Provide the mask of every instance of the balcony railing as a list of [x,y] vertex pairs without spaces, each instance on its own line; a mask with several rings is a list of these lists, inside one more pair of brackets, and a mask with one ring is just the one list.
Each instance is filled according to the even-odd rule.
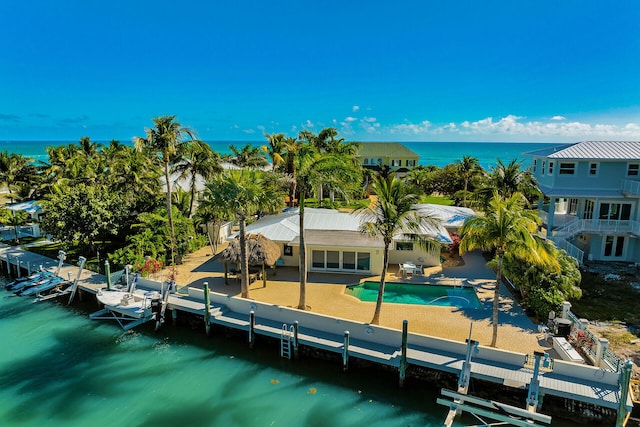
[[624,180],[622,182],[622,192],[625,194],[629,194],[636,195],[640,196],[640,181]]
[[561,249],[566,251],[568,255],[576,259],[581,266],[583,263],[584,255],[584,251],[578,248],[577,246],[573,245],[563,238],[554,236],[552,239],[556,245],[557,248]]
[[630,233],[640,236],[640,222],[628,220],[595,220],[597,221],[581,219],[582,220],[577,220],[564,227],[556,229],[554,232],[554,236],[561,238],[570,238],[581,233]]

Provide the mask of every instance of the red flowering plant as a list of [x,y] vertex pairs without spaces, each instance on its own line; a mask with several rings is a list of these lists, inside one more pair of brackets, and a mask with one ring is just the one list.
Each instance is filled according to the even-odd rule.
[[137,263],[135,266],[136,271],[140,272],[143,277],[148,277],[152,274],[156,274],[162,270],[163,265],[162,261],[157,260],[153,259],[146,259],[143,264]]
[[452,241],[453,242],[448,245],[448,249],[451,254],[459,254],[460,237],[458,233],[454,232],[450,234]]

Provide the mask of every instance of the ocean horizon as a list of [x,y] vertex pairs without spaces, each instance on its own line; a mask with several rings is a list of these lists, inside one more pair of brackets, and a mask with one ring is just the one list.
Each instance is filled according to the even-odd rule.
[[[562,145],[566,143],[558,142],[465,142],[445,141],[443,142],[398,142],[419,155],[419,165],[426,166],[430,165],[442,167],[461,159],[465,156],[476,157],[483,168],[488,169],[496,164],[497,158],[506,163],[515,159],[521,161],[527,166],[528,160],[524,153],[555,145]],[[46,151],[46,147],[65,145],[78,142],[59,140],[35,140],[13,141],[0,141],[0,151],[6,150],[10,153],[21,154],[36,161],[46,162],[48,157]],[[266,145],[266,141],[206,141],[214,151],[222,155],[231,154],[230,145],[240,148],[247,144],[254,146]],[[111,141],[96,140],[95,142],[107,144]],[[120,141],[124,144],[133,145],[131,141]]]

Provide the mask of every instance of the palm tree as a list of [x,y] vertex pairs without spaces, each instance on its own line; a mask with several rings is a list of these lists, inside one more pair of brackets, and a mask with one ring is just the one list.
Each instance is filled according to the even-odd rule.
[[22,225],[27,221],[29,216],[27,212],[23,211],[17,211],[6,209],[3,216],[6,223],[14,228],[15,242],[17,244],[19,243],[19,239],[18,226]]
[[374,315],[370,323],[375,324],[379,323],[388,266],[389,249],[395,235],[400,233],[412,235],[418,245],[428,251],[433,251],[439,245],[432,239],[423,236],[423,228],[437,221],[433,218],[421,215],[418,211],[412,209],[413,205],[419,203],[419,195],[410,191],[396,176],[392,174],[386,177],[378,175],[374,177],[371,187],[377,197],[374,202],[365,208],[355,211],[364,217],[364,221],[361,227],[361,232],[372,237],[381,238],[384,243],[384,251],[383,266]]
[[187,138],[190,140],[194,140],[194,133],[191,129],[184,127],[179,123],[175,121],[175,116],[163,116],[152,118],[155,124],[154,128],[146,128],[146,138],[140,137],[134,137],[134,142],[136,150],[143,152],[154,153],[159,153],[164,167],[164,171],[166,188],[166,203],[170,229],[171,242],[171,263],[174,264],[176,247],[174,224],[171,206],[171,201],[170,162],[172,162]]
[[261,147],[253,147],[249,142],[246,145],[239,149],[234,145],[230,145],[229,147],[233,154],[230,159],[231,163],[240,167],[245,167],[260,168],[267,165],[268,161],[265,157]]
[[207,184],[201,206],[205,209],[210,208],[233,214],[239,223],[239,234],[241,254],[241,297],[249,298],[249,270],[247,253],[246,228],[247,219],[259,212],[276,212],[284,206],[284,193],[270,181],[264,172],[254,169],[242,169],[240,170],[229,170],[220,175],[214,177],[211,183]]
[[503,257],[509,253],[526,262],[542,265],[557,263],[549,253],[542,237],[535,235],[539,221],[537,214],[533,211],[526,209],[526,201],[520,193],[516,192],[507,198],[503,198],[498,192],[494,191],[485,214],[468,219],[460,230],[461,239],[460,244],[460,252],[462,253],[476,249],[494,252],[497,259],[496,266],[496,280],[494,293],[492,322],[493,326],[493,332],[491,346],[495,347],[497,343],[499,299],[499,288],[502,280],[503,266]]
[[300,282],[300,297],[297,309],[306,310],[306,296],[307,266],[304,225],[305,198],[322,185],[327,185],[331,188],[341,193],[344,197],[348,197],[348,190],[360,183],[361,178],[358,167],[347,157],[331,153],[320,153],[310,145],[303,143],[297,147],[297,151],[292,160],[294,175],[290,176],[299,192],[299,227],[300,249],[299,260]]
[[463,156],[462,160],[456,161],[456,165],[458,169],[460,176],[464,179],[463,202],[463,206],[466,207],[467,205],[466,200],[469,193],[469,183],[473,177],[481,173],[482,173],[482,169],[477,158],[469,156]]
[[222,172],[222,168],[220,164],[220,158],[219,154],[214,152],[206,142],[195,140],[190,143],[184,153],[184,158],[174,166],[174,171],[179,173],[179,179],[189,178],[191,196],[187,216],[192,218],[194,204],[197,198],[197,188],[198,178],[207,182],[216,174]]
[[284,133],[274,134],[270,135],[265,133],[265,137],[268,141],[268,145],[264,145],[261,147],[264,152],[268,154],[271,159],[272,163],[272,170],[275,171],[280,164],[284,163],[283,155],[285,150],[285,143],[286,139]]

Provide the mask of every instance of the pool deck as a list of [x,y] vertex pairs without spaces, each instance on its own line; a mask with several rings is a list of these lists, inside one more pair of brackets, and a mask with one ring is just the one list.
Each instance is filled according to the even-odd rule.
[[[486,262],[480,253],[473,252],[463,255],[465,265],[457,267],[425,267],[424,275],[406,279],[397,275],[397,266],[390,266],[390,271],[387,275],[387,282],[397,282],[421,285],[426,283],[451,286],[461,284],[474,287],[481,303],[481,309],[464,309],[453,307],[433,307],[411,304],[382,304],[380,326],[401,329],[403,320],[409,320],[409,332],[450,339],[463,342],[468,338],[470,326],[473,322],[473,338],[482,345],[489,345],[492,337],[491,318],[495,273],[486,267]],[[306,290],[306,308],[312,312],[366,323],[371,320],[375,307],[375,302],[363,302],[352,296],[345,294],[345,287],[365,281],[380,281],[380,276],[309,272]],[[536,351],[552,351],[551,345],[543,340],[537,330],[537,326],[525,313],[505,287],[501,285],[500,294],[501,301],[499,317],[498,348],[525,353]],[[204,248],[184,258],[184,263],[178,267],[177,285],[202,288],[204,281],[208,282],[211,291],[236,296],[240,296],[240,286],[238,280],[230,279],[228,285],[224,284],[224,265],[212,256],[211,248]],[[297,307],[299,296],[299,274],[297,268],[278,267],[275,276],[269,272],[266,289],[260,280],[250,285],[250,299],[288,307]]]

